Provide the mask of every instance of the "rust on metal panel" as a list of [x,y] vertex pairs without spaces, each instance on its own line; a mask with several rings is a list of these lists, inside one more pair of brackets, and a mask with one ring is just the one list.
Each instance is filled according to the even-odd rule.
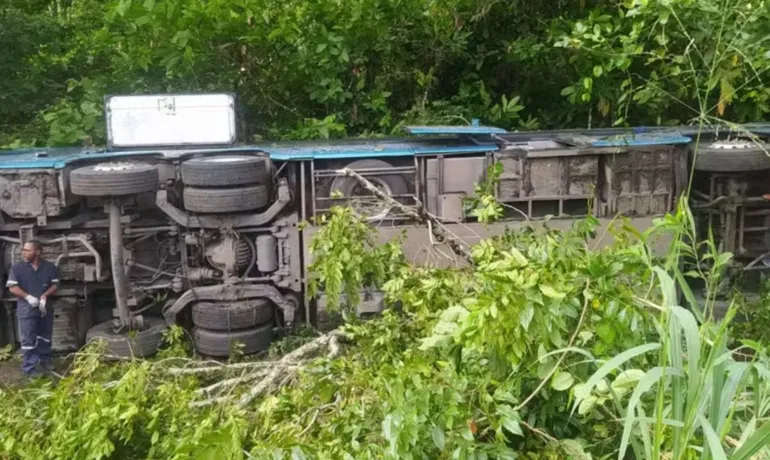
[[54,307],[53,311],[54,319],[53,323],[52,350],[58,352],[64,352],[75,351],[80,347],[79,338],[79,317],[78,319],[79,308],[75,299],[70,297],[59,297],[54,299]]

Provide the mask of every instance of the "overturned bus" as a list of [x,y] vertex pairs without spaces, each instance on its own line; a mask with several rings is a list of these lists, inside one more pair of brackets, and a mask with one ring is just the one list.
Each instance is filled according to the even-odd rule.
[[[370,195],[355,178],[340,174],[343,167],[353,169],[385,193],[408,207],[423,206],[459,237],[471,243],[519,222],[553,216],[551,226],[565,225],[590,213],[606,224],[615,216],[624,215],[639,229],[648,226],[653,218],[671,211],[692,180],[691,201],[703,228],[712,228],[723,250],[733,252],[745,266],[763,268],[770,252],[770,203],[767,198],[770,161],[765,143],[770,134],[770,125],[743,126],[740,132],[703,132],[693,165],[694,129],[685,127],[513,133],[487,126],[410,126],[405,138],[296,143],[237,145],[235,99],[229,94],[199,95],[117,96],[105,98],[108,144],[105,148],[40,148],[0,152],[0,236],[3,276],[19,257],[24,242],[34,238],[44,243],[44,257],[59,266],[61,285],[55,296],[53,351],[74,351],[93,338],[106,339],[109,352],[117,356],[148,356],[158,348],[164,328],[175,323],[191,328],[197,351],[208,356],[227,356],[236,341],[248,354],[268,348],[275,329],[300,321],[314,321],[324,306],[324,297],[309,299],[305,295],[310,242],[316,228],[299,224],[326,212],[333,206]],[[368,214],[384,240],[406,229],[405,254],[416,263],[454,263],[449,259],[433,260],[428,231],[384,206]],[[490,165],[500,163],[503,171],[495,188],[496,199],[513,211],[498,223],[482,226],[465,214],[464,200],[484,178]],[[14,298],[6,291],[0,311],[0,345],[19,341]],[[381,299],[374,292],[360,308],[377,311]]]

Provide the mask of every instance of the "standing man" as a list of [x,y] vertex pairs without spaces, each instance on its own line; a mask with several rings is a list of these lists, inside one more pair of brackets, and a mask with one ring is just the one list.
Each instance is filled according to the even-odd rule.
[[21,368],[30,378],[42,375],[41,369],[48,372],[53,369],[51,361],[51,342],[53,327],[53,312],[48,299],[57,289],[59,281],[58,268],[52,263],[41,258],[42,244],[36,240],[30,240],[23,245],[22,252],[22,261],[14,264],[10,271],[7,284],[11,293],[17,297],[17,314],[21,339],[23,359]]

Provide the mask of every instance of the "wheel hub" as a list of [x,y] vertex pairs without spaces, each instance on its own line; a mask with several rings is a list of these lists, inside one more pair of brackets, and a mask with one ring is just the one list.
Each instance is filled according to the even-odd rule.
[[[381,200],[369,190],[359,184],[352,190],[350,198],[351,202],[350,206],[359,217],[365,220],[380,220],[385,218],[391,210],[391,206],[381,202]],[[389,196],[392,194],[389,185],[378,178],[367,178],[374,185],[376,189]]]
[[132,163],[120,162],[113,163],[105,163],[99,164],[94,167],[94,170],[99,171],[120,171],[127,170],[136,169],[136,165]]
[[721,140],[715,142],[710,145],[710,148],[724,150],[728,150],[747,149],[751,148],[755,146],[755,144],[749,141],[741,140]]
[[207,162],[218,163],[237,163],[246,161],[249,158],[237,157],[213,157],[211,158],[207,158],[206,160]]

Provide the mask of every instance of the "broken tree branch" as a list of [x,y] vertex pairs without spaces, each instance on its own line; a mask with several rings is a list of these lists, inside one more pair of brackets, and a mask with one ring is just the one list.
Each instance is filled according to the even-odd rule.
[[379,189],[373,184],[365,178],[350,168],[344,168],[335,172],[339,174],[354,178],[368,191],[391,206],[422,224],[431,223],[431,232],[438,242],[447,244],[454,253],[470,264],[473,263],[469,249],[455,239],[448,236],[448,231],[444,225],[437,219],[428,213],[417,199],[417,210],[413,209],[397,201]]
[[254,362],[249,362],[230,364],[224,364],[217,366],[197,367],[171,368],[165,369],[165,372],[171,375],[191,375],[213,373],[247,369],[271,369],[277,366],[288,366],[301,364],[301,362],[262,361],[256,361]]
[[247,374],[243,376],[220,381],[208,386],[199,389],[194,393],[201,395],[210,394],[219,389],[230,387],[243,383],[255,380],[266,375],[267,371],[262,370],[257,372]]
[[[307,358],[326,348],[332,348],[332,351],[327,355],[331,356],[339,352],[338,340],[345,336],[341,331],[333,331],[321,336],[289,353],[282,358],[278,363],[293,362]],[[248,405],[256,398],[271,389],[282,381],[288,381],[297,373],[299,366],[290,367],[276,366],[267,376],[249,391],[241,397],[237,405],[242,408]],[[331,345],[332,340],[334,340],[335,345]]]

